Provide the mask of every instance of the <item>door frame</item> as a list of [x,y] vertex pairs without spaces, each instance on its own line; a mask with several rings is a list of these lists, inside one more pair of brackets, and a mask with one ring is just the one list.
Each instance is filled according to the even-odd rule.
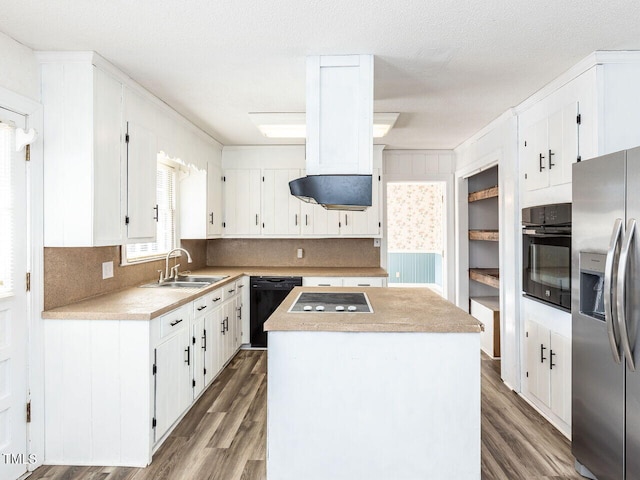
[[34,128],[38,134],[30,149],[30,161],[27,166],[28,174],[27,192],[30,209],[30,222],[29,227],[30,249],[27,253],[31,276],[31,288],[27,298],[28,344],[27,369],[27,382],[31,404],[31,423],[27,424],[27,453],[35,455],[35,462],[27,465],[27,470],[32,471],[44,463],[44,356],[43,321],[41,317],[44,303],[43,286],[44,225],[43,212],[43,134],[43,106],[39,103],[0,86],[0,105],[4,108],[26,116],[27,129]]
[[[386,220],[387,200],[387,183],[428,183],[445,182],[444,216],[443,235],[444,258],[442,264],[443,274],[442,297],[455,304],[455,289],[456,281],[454,239],[455,216],[454,201],[454,158],[453,151],[445,150],[384,150],[383,166],[382,235],[380,254],[380,264],[382,268],[387,268],[387,224]],[[427,157],[438,157],[438,172],[423,170],[419,173],[411,170],[412,160],[414,155],[422,157],[426,168],[426,163],[433,160]],[[405,172],[389,172],[387,166],[387,155],[406,156],[406,163],[407,167]]]

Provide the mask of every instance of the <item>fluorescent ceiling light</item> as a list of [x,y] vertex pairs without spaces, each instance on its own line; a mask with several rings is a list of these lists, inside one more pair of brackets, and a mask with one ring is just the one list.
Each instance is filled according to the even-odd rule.
[[[268,113],[249,113],[249,117],[264,136],[270,138],[306,138],[306,122],[305,113],[278,112]],[[374,113],[373,138],[380,138],[385,136],[394,125],[400,113]]]

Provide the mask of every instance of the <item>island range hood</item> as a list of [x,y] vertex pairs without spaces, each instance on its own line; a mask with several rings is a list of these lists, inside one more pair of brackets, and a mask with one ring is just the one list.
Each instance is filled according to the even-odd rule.
[[361,211],[372,205],[373,131],[373,55],[337,55],[333,56],[307,56],[306,99],[306,166],[307,176],[289,182],[291,194],[307,202],[318,203],[327,209]]

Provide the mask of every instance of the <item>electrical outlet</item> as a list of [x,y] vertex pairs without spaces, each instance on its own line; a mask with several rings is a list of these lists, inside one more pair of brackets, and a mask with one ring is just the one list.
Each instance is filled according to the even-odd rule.
[[302,248],[298,248],[297,251],[297,258],[302,260],[304,253]]
[[381,247],[381,239],[379,238],[374,238],[374,247]]
[[397,277],[395,278],[400,278],[400,272],[396,272],[395,276]]
[[102,278],[105,279],[112,278],[114,275],[113,265],[113,261],[108,261],[110,262],[103,262],[102,265]]

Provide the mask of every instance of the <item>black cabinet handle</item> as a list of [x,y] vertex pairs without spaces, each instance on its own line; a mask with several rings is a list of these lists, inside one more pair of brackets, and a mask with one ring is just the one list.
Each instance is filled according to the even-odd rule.
[[542,160],[546,157],[544,157],[541,152],[539,155],[539,171],[541,172],[544,168]]
[[201,311],[207,308],[207,306],[205,305],[201,306],[196,309],[199,311]]
[[540,360],[542,364],[546,358],[545,356],[544,358],[544,350],[546,350],[546,346],[545,348],[543,344],[541,344],[540,347]]
[[185,350],[185,351],[187,354],[187,360],[186,358],[185,363],[187,363],[187,365],[190,365],[190,346],[188,346]]
[[157,223],[159,220],[159,207],[157,203],[155,207],[154,206],[155,214],[153,218]]
[[183,320],[184,319],[180,319],[170,322],[170,326],[172,326],[172,327],[182,322]]
[[552,159],[551,157],[556,154],[552,152],[550,148],[548,151],[548,164],[550,171],[554,165],[555,167],[555,163],[552,163]]
[[348,224],[348,216],[349,215],[345,214],[345,225],[347,228]]
[[203,335],[202,339],[203,341],[203,345],[202,347],[206,352],[207,348],[207,337],[206,330],[207,329],[203,330]]
[[213,226],[214,222],[214,215],[212,211],[210,214],[210,224],[212,224]]
[[552,351],[554,350],[550,350],[550,370],[552,370],[554,366],[556,366],[553,362],[553,357],[557,354]]
[[308,214],[305,214],[305,226],[308,226]]
[[295,214],[295,226],[299,225],[298,224],[298,214]]
[[220,298],[222,297],[215,297],[217,298],[213,298],[212,300],[214,303],[222,299]]
[[230,294],[236,291],[234,290],[236,289],[234,289],[228,290],[228,294],[229,292]]
[[242,318],[242,306],[241,306],[237,308],[237,312],[238,312],[237,318],[241,320]]
[[225,332],[225,322],[224,319],[221,323],[222,328],[221,332],[224,336]]
[[256,227],[258,224],[258,214],[256,214],[255,217]]

